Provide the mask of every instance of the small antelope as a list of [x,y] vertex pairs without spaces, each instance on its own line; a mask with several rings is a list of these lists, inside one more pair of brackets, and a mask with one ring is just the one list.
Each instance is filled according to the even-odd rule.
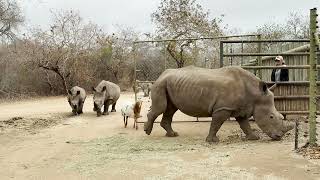
[[140,114],[141,111],[142,101],[138,100],[138,101],[134,103],[130,102],[125,103],[122,107],[121,110],[122,115],[124,118],[124,125],[125,129],[127,126],[129,116],[130,117],[134,119],[134,123],[133,128],[134,128],[138,129],[137,120],[138,118],[143,117]]

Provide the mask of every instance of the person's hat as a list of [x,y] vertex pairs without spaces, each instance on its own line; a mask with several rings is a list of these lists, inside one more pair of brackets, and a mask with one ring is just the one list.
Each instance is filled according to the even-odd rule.
[[283,57],[281,56],[277,56],[275,59],[275,61],[282,61],[283,63]]

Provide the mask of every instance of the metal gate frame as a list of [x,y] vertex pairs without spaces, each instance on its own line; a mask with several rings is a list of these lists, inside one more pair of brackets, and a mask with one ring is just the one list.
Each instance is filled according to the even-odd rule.
[[[273,57],[281,55],[282,56],[309,56],[309,65],[300,65],[281,67],[276,68],[297,69],[309,69],[309,81],[303,82],[292,81],[286,82],[280,82],[276,83],[276,84],[298,84],[305,83],[309,84],[309,96],[292,96],[288,97],[284,96],[280,97],[275,97],[275,99],[278,98],[288,99],[293,98],[309,98],[309,111],[303,112],[295,111],[283,112],[289,114],[308,114],[309,122],[309,130],[310,134],[309,138],[309,142],[311,146],[315,146],[317,141],[316,126],[316,115],[320,113],[320,112],[317,112],[317,99],[319,96],[317,94],[317,85],[320,81],[317,81],[318,77],[317,69],[320,69],[320,67],[317,62],[317,56],[320,54],[319,49],[320,44],[319,39],[317,32],[317,15],[317,10],[317,8],[310,9],[310,39],[299,39],[277,40],[276,39],[270,40],[262,40],[260,35],[257,40],[248,40],[244,41],[230,40],[224,40],[220,41],[220,67],[223,67],[224,63],[224,57],[233,57],[237,56],[240,57],[257,56],[257,66],[240,66],[244,69],[251,69],[258,70],[258,76],[261,80],[262,76],[261,69],[274,69],[274,66],[262,66],[262,56],[271,56]],[[261,43],[278,43],[280,42],[310,42],[310,48],[309,53],[261,53]],[[258,53],[224,53],[224,44],[230,43],[258,43]],[[271,82],[267,84],[275,84]]]
[[[247,34],[243,35],[236,35],[224,36],[210,37],[192,38],[173,39],[164,39],[152,40],[148,40],[134,41],[133,44],[133,48],[134,72],[134,89],[138,88],[137,87],[137,84],[144,83],[152,83],[155,81],[138,81],[137,78],[137,72],[141,72],[139,71],[141,70],[137,69],[137,61],[136,54],[137,44],[146,43],[163,43],[168,42],[187,41],[191,41],[210,40],[218,40],[231,38],[242,37],[256,37],[261,36],[258,34]],[[135,101],[137,101],[137,94],[135,90]],[[165,61],[166,63],[166,59],[165,58]],[[166,70],[166,65],[165,68]],[[166,58],[166,56],[164,57]]]

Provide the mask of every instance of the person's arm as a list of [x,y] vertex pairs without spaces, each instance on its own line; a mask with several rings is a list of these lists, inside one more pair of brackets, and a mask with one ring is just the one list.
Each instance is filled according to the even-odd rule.
[[282,73],[281,71],[283,78],[282,76],[283,81],[289,81],[289,73],[288,69],[282,69]]
[[271,75],[271,81],[275,82],[275,69],[273,69]]

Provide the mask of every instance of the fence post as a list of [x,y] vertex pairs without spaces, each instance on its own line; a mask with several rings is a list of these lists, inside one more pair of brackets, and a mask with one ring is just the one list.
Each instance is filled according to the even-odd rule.
[[224,66],[223,62],[224,64],[223,59],[224,56],[223,55],[223,50],[224,50],[223,46],[223,42],[221,40],[220,43],[220,68]]
[[317,139],[316,130],[316,121],[317,101],[316,95],[317,93],[317,83],[316,85],[317,77],[317,71],[316,64],[317,66],[316,55],[316,37],[315,37],[317,30],[317,10],[318,9],[314,8],[310,10],[310,57],[309,61],[310,65],[309,79],[310,83],[309,92],[310,96],[309,101],[309,142],[310,146],[315,146],[316,144]]
[[135,103],[137,100],[137,91],[136,80],[137,82],[136,75],[137,69],[136,65],[137,67],[136,58],[136,43],[133,43],[133,47],[132,51],[133,53],[134,67],[134,82],[133,86],[135,97]]
[[299,119],[296,119],[295,124],[295,140],[294,149],[297,150],[298,149],[299,135]]
[[[257,64],[258,66],[262,66],[262,58],[263,57],[259,56],[257,58]],[[260,41],[258,44],[258,53],[262,53],[262,46]],[[262,70],[260,70],[262,69],[258,70],[258,76],[262,81]],[[261,40],[261,34],[258,34],[257,36],[258,40]]]
[[164,41],[163,45],[164,43],[164,70],[168,69],[167,68],[167,51],[166,44]]
[[[242,42],[241,45],[241,53],[243,53],[244,47]],[[242,67],[243,63],[243,56],[241,56],[241,63],[240,63]]]

